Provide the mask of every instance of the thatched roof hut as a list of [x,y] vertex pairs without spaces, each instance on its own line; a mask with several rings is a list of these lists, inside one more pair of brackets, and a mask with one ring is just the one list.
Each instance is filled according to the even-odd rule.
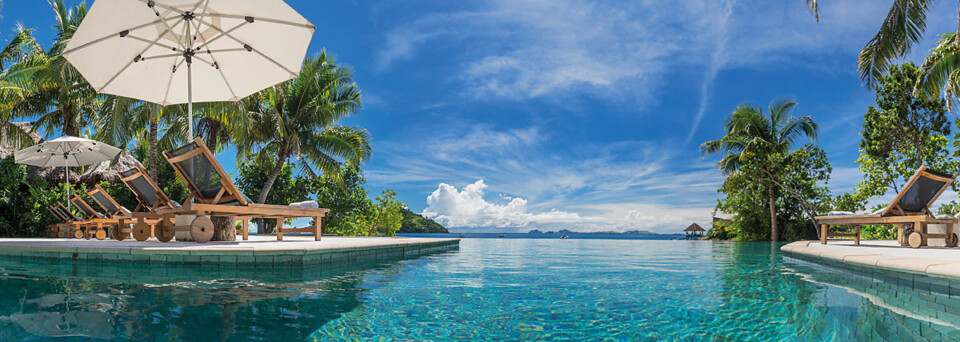
[[696,223],[694,223],[684,230],[684,232],[704,232],[707,230],[705,230],[700,226]]
[[[28,166],[28,175],[33,178],[38,177],[52,183],[60,183],[65,180],[64,173],[64,168],[60,167],[54,168],[41,168]],[[34,144],[40,143],[44,141],[41,135],[33,130],[32,124],[28,122],[15,122],[11,124],[14,124],[30,134]],[[1,142],[5,139],[0,139],[0,160],[11,156],[20,148]],[[81,178],[74,172],[70,172],[70,182],[77,182]]]
[[[25,122],[15,122],[11,124],[18,126],[24,131],[29,132],[34,144],[38,143],[42,141],[42,136],[32,130],[32,126],[31,123]],[[5,139],[0,139],[0,159],[3,159],[13,155],[21,147],[14,146],[4,143]]]
[[79,181],[89,186],[96,184],[102,181],[113,182],[120,182],[120,172],[129,170],[141,164],[134,157],[124,150],[118,156],[117,161],[107,161],[96,164],[92,166],[84,173],[79,177]]

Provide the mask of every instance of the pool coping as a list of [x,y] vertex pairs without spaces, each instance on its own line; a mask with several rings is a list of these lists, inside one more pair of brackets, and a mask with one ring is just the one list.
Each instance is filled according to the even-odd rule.
[[347,264],[359,261],[384,260],[423,255],[459,248],[459,239],[429,238],[397,238],[389,240],[356,238],[355,243],[332,245],[317,242],[313,244],[291,242],[274,244],[270,247],[243,247],[242,242],[229,245],[199,245],[195,243],[164,246],[146,243],[141,245],[131,244],[119,245],[110,241],[95,241],[39,239],[23,240],[0,239],[0,259],[26,259],[81,263],[116,263],[214,266],[221,267],[250,267],[305,266],[339,264]]
[[838,266],[844,266],[850,268],[858,268],[877,269],[904,273],[917,274],[941,278],[960,279],[960,261],[926,258],[909,257],[898,255],[884,254],[883,247],[871,247],[859,249],[855,248],[831,248],[827,245],[823,245],[818,241],[797,241],[781,247],[781,251],[787,256],[800,258],[816,262]]

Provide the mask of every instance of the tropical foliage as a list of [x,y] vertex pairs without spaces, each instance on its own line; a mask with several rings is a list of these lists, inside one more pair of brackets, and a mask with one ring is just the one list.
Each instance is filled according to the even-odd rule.
[[[223,152],[233,145],[238,151],[238,185],[262,203],[286,204],[294,201],[305,200],[324,192],[318,186],[325,185],[345,189],[340,168],[357,170],[372,156],[369,133],[361,128],[339,125],[342,118],[357,114],[362,104],[361,93],[349,68],[338,64],[324,52],[307,60],[299,77],[264,90],[236,103],[196,104],[194,123],[199,137],[215,152]],[[125,148],[144,164],[148,172],[172,199],[187,198],[186,187],[160,155],[160,151],[172,149],[188,141],[186,108],[182,105],[164,106],[127,98],[98,94],[61,54],[87,13],[87,4],[81,1],[72,7],[65,5],[63,0],[49,0],[55,19],[55,38],[50,49],[44,49],[34,38],[31,30],[18,27],[13,37],[0,54],[0,142],[13,149],[33,144],[30,134],[14,121],[30,121],[34,130],[46,137],[59,133],[87,137]],[[344,229],[343,234],[392,234],[399,229],[401,203],[395,199],[395,193],[388,191],[382,194],[376,204],[362,192],[362,201],[352,202],[347,217],[355,229]],[[102,183],[102,187],[125,206],[136,206],[134,198],[122,184]]]
[[252,122],[248,130],[234,137],[240,149],[253,157],[273,160],[275,164],[259,192],[258,202],[264,203],[284,165],[289,164],[295,165],[304,175],[316,176],[318,170],[335,180],[343,162],[354,169],[371,157],[372,151],[369,141],[369,135],[365,129],[337,125],[340,120],[357,112],[361,105],[361,92],[352,79],[352,71],[336,64],[324,51],[319,57],[307,59],[301,74],[298,78],[267,89],[243,101]]
[[913,86],[918,76],[917,66],[909,64],[891,66],[888,74],[882,77],[875,87],[876,95],[876,106],[870,106],[865,114],[860,148],[861,154],[857,161],[865,179],[857,185],[857,194],[862,199],[880,196],[889,193],[897,193],[921,165],[945,172],[957,171],[956,163],[951,160],[949,151],[950,121],[943,99],[913,93]]
[[[760,107],[748,104],[739,105],[724,125],[725,137],[704,143],[701,148],[705,154],[723,154],[717,165],[728,177],[728,183],[732,180],[739,186],[759,187],[765,194],[767,209],[766,223],[770,228],[770,241],[778,241],[780,237],[777,205],[781,190],[791,194],[802,190],[795,188],[788,181],[793,175],[789,173],[789,164],[796,161],[791,150],[796,140],[805,136],[812,139],[816,137],[817,125],[809,116],[795,117],[791,115],[795,110],[797,102],[787,99],[777,99],[771,103],[766,114]],[[729,195],[734,190],[726,185],[720,191]],[[735,205],[732,209],[747,210],[747,206]],[[746,177],[740,181],[736,179]]]
[[61,187],[51,187],[42,180],[29,178],[26,167],[15,163],[12,157],[0,159],[0,236],[11,237],[23,237],[40,236],[47,225],[56,223],[56,218],[45,208],[58,201],[62,201],[65,188]]
[[402,224],[398,233],[450,233],[446,228],[432,220],[421,215],[413,212],[407,209],[403,209],[401,213],[402,215]]

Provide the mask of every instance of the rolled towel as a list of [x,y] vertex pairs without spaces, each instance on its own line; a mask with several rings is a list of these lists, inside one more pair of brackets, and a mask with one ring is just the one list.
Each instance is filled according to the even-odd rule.
[[941,214],[943,215],[938,215],[934,217],[937,219],[941,219],[945,220],[954,219],[955,217],[951,215],[947,214]]
[[319,208],[319,206],[318,202],[311,200],[307,201],[299,202],[289,204],[289,206],[293,207],[311,209],[315,209]]
[[847,211],[830,211],[828,214],[828,216],[840,216],[855,215],[855,213]]

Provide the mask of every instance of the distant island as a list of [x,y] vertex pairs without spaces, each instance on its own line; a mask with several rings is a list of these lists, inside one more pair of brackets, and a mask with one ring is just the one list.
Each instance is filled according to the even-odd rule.
[[406,209],[402,209],[402,224],[398,233],[404,233],[408,234],[417,233],[450,233],[447,229],[441,225],[430,219]]
[[607,234],[630,235],[659,235],[658,233],[642,230],[632,230],[621,232],[614,231],[592,232],[582,232],[572,231],[567,229],[563,229],[555,232],[553,231],[542,232],[542,231],[535,229],[528,232],[528,234]]

